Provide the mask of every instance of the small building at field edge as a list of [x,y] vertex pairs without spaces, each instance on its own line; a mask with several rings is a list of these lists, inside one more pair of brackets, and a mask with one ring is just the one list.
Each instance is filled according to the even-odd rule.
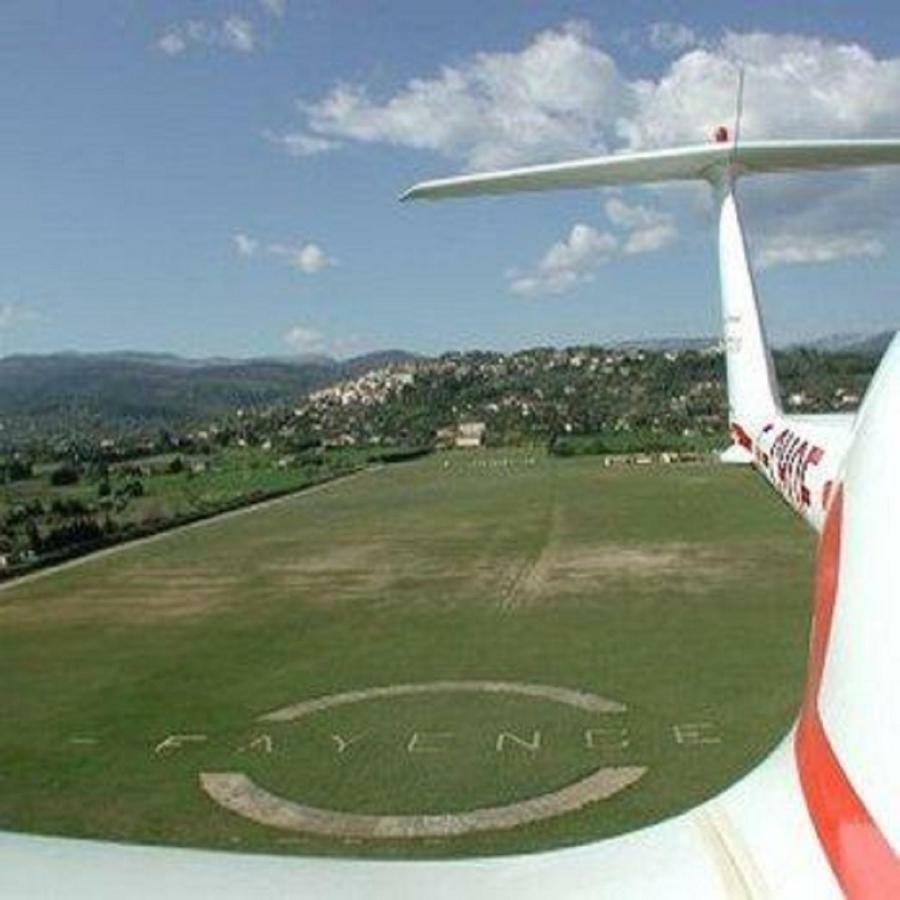
[[485,438],[486,426],[484,422],[465,422],[459,424],[455,442],[455,446],[462,449],[473,448],[477,448],[483,446]]

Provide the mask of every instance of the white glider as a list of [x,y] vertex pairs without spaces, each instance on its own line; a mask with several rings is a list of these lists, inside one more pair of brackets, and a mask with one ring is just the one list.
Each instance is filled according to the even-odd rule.
[[724,143],[539,166],[425,182],[410,189],[403,199],[429,199],[691,179],[712,184],[719,208],[719,252],[733,458],[753,465],[821,537],[806,695],[795,728],[765,762],[721,795],[676,818],[624,836],[572,848],[528,855],[452,861],[379,861],[273,857],[145,847],[11,834],[0,835],[0,897],[136,898],[140,897],[295,898],[479,898],[527,900],[598,898],[757,898],[900,897],[900,562],[895,515],[900,515],[900,340],[893,340],[856,415],[844,416],[791,416],[782,411],[734,194],[736,179],[750,174],[900,163],[900,140]]

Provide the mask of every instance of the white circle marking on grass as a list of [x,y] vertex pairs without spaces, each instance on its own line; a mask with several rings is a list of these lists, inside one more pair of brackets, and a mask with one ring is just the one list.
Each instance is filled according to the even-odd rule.
[[[384,815],[360,814],[309,806],[278,796],[259,786],[241,772],[202,772],[199,777],[201,787],[217,804],[247,819],[279,829],[340,838],[393,839],[454,836],[491,830],[507,829],[572,812],[592,803],[612,796],[638,781],[648,769],[640,766],[600,767],[588,775],[556,791],[510,804],[442,814],[414,815]],[[415,684],[393,685],[333,694],[283,707],[260,717],[261,722],[287,722],[337,706],[377,699],[408,695],[452,692],[510,694],[548,700],[593,713],[625,713],[625,705],[592,693],[552,686],[490,681],[440,681]]]

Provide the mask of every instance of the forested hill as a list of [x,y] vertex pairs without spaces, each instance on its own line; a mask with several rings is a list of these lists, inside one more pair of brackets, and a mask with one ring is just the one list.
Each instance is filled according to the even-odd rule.
[[108,436],[167,428],[179,429],[243,408],[257,408],[301,401],[309,392],[391,363],[411,360],[416,357],[401,351],[386,351],[339,362],[330,358],[234,360],[225,359],[193,360],[166,354],[141,353],[14,355],[0,359],[0,444],[61,435]]

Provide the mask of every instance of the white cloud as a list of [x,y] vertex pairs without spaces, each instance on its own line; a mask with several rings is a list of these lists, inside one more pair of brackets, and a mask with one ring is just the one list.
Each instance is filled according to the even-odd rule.
[[10,303],[0,304],[0,331],[5,331],[10,329],[13,325],[16,319],[16,308]]
[[314,328],[303,325],[295,325],[282,334],[282,339],[292,352],[299,355],[325,355],[340,359],[350,358],[366,352],[371,352],[373,348],[371,333],[368,337],[353,333],[338,337],[330,337]]
[[157,42],[157,47],[165,54],[171,56],[181,55],[187,48],[187,42],[184,36],[177,30],[173,30],[167,32],[161,36]]
[[370,98],[363,85],[339,84],[317,102],[300,104],[310,133],[332,139],[378,142],[436,151],[476,169],[603,149],[615,135],[614,121],[630,114],[633,99],[611,56],[592,44],[587,29],[579,25],[573,25],[540,34],[520,53],[481,53],[459,66],[446,66],[434,77],[413,79],[395,95],[380,103]]
[[533,272],[524,274],[515,269],[508,272],[509,289],[515,294],[528,297],[565,294],[593,279],[596,270],[614,257],[651,252],[662,249],[675,241],[678,233],[671,213],[659,211],[639,204],[630,205],[615,195],[605,202],[604,209],[610,224],[622,233],[618,236],[610,231],[600,231],[586,224],[576,224],[565,239],[554,244],[547,250]]
[[263,134],[265,139],[283,148],[292,157],[304,157],[319,154],[337,148],[341,142],[319,136],[298,132],[280,135],[266,130]]
[[242,233],[237,233],[233,235],[233,241],[238,255],[245,257],[250,257],[255,255],[259,246],[259,241]]
[[314,274],[338,265],[337,260],[329,256],[319,244],[312,242],[285,243],[277,242],[264,244],[258,239],[239,232],[231,236],[237,255],[246,258],[257,256],[260,252],[282,261],[306,274]]
[[680,23],[662,21],[653,23],[649,27],[647,33],[650,45],[655,49],[662,51],[682,51],[697,45],[700,41],[694,30]]
[[616,237],[608,232],[601,232],[587,224],[577,223],[566,238],[553,244],[546,252],[534,271],[527,275],[514,270],[508,273],[509,289],[520,296],[560,295],[571,291],[584,282],[591,280],[596,269],[608,261],[617,250],[619,243]]
[[32,310],[18,303],[4,302],[0,304],[0,333],[11,331],[25,323],[32,322],[38,318],[37,314]]
[[670,214],[657,211],[641,205],[630,205],[617,196],[613,196],[604,202],[604,211],[611,224],[621,229],[634,230],[651,227],[671,220]]
[[276,18],[280,18],[284,16],[286,9],[286,0],[260,0],[260,4],[265,11]]
[[350,334],[345,337],[338,337],[329,342],[329,351],[330,355],[343,359],[349,358],[370,352],[374,349],[371,334],[365,336],[358,334]]
[[822,264],[849,258],[874,258],[882,255],[900,200],[896,175],[887,169],[868,173],[835,174],[801,177],[776,176],[746,182],[741,191],[741,205],[753,258],[762,269],[781,265]]
[[638,113],[623,125],[622,133],[631,148],[644,148],[707,140],[713,125],[734,119],[737,63],[745,68],[745,90],[742,134],[747,138],[855,137],[890,133],[900,125],[900,58],[879,59],[862,46],[793,35],[757,33],[728,33],[715,45],[689,51],[676,59],[658,82],[632,83],[639,98]]
[[677,237],[677,230],[673,224],[668,222],[631,232],[622,250],[626,254],[638,254],[658,251],[674,243]]
[[177,56],[183,54],[191,46],[220,47],[242,53],[252,53],[257,47],[257,39],[255,27],[251,21],[239,15],[230,15],[218,23],[212,23],[202,20],[190,20],[169,27],[157,41],[156,46],[160,51],[169,56]]
[[823,263],[846,259],[865,257],[874,258],[884,254],[884,243],[875,237],[856,234],[829,236],[818,236],[786,234],[779,234],[763,239],[755,261],[760,269],[786,264]]
[[322,333],[314,329],[298,325],[289,329],[283,336],[284,341],[296,354],[321,354],[326,352],[326,340]]
[[612,197],[605,202],[604,207],[608,219],[614,226],[630,232],[625,239],[622,250],[625,254],[635,254],[652,252],[662,249],[675,241],[678,234],[673,214],[656,210],[640,205],[629,205],[618,197]]
[[315,274],[327,268],[337,266],[337,261],[327,255],[323,249],[317,244],[311,242],[293,245],[287,244],[271,244],[267,246],[267,252],[272,255],[281,258],[289,264],[306,274]]
[[250,53],[255,49],[257,40],[254,26],[252,22],[240,16],[233,15],[226,18],[221,25],[220,32],[222,43],[226,46],[239,52]]
[[[737,63],[746,71],[743,131],[746,138],[844,136],[890,133],[900,128],[900,58],[879,59],[861,45],[793,35],[727,33],[716,42],[681,53],[657,79],[627,79],[612,56],[598,46],[586,27],[574,24],[541,33],[519,52],[482,52],[455,66],[444,66],[435,76],[414,78],[392,96],[380,101],[370,97],[365,85],[340,83],[318,101],[299,104],[309,134],[340,141],[377,142],[433,151],[472,168],[621,149],[641,149],[708,140],[716,124],[730,123],[734,115]],[[657,34],[688,36],[676,23],[657,24]]]
[[[297,155],[326,152],[345,142],[379,143],[431,151],[466,169],[483,169],[624,150],[638,150],[708,141],[715,126],[733,122],[738,64],[746,70],[742,134],[745,139],[885,136],[900,133],[900,56],[878,57],[863,45],[789,34],[727,32],[715,40],[702,40],[683,24],[669,22],[652,25],[647,37],[676,55],[657,78],[629,78],[586,26],[571,24],[539,33],[519,51],[481,53],[413,79],[389,95],[376,98],[364,84],[339,83],[318,99],[298,104],[305,122],[293,144],[285,138],[281,146]],[[757,179],[749,188],[763,234],[787,234],[796,247],[821,240],[827,251],[794,253],[790,261],[823,261],[834,258],[852,219],[849,246],[874,249],[878,229],[898,220],[900,185],[895,175],[860,174],[854,177],[855,190],[847,191],[840,175],[815,181],[816,205],[806,202],[811,175],[780,179],[777,195]],[[676,234],[674,220],[630,229],[622,252],[646,252],[672,242]],[[770,266],[787,261],[790,254],[773,250],[761,254]],[[672,209],[684,214],[685,202],[676,200]],[[536,275],[515,281],[524,289]]]

